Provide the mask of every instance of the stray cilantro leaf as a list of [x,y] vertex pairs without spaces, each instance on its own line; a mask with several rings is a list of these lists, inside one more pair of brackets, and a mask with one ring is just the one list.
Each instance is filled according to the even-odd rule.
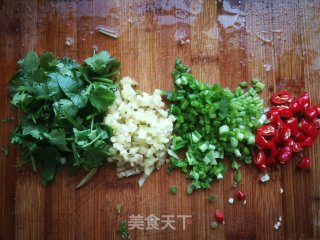
[[237,162],[238,161],[233,160],[231,165],[232,169],[237,170],[239,169],[241,165]]
[[208,201],[211,202],[215,202],[217,198],[218,197],[214,194],[212,194],[208,196]]
[[121,206],[122,207],[120,203],[117,203],[115,206],[115,210],[116,214],[120,214],[121,210]]
[[2,151],[5,156],[8,156],[9,152],[9,148],[6,146],[4,147],[2,147]]
[[177,187],[175,186],[171,186],[170,189],[171,194],[176,194],[177,190]]
[[121,238],[125,240],[129,240],[131,239],[127,228],[127,222],[125,221],[120,221],[119,231]]
[[238,171],[237,171],[234,177],[233,183],[233,187],[236,187],[239,182],[241,181],[242,177],[240,172]]

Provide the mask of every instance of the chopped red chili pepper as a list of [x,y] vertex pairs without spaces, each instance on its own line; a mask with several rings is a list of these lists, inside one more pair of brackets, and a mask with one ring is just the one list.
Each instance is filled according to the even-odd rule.
[[305,141],[306,137],[302,132],[298,132],[294,137],[294,139],[296,142],[300,142]]
[[293,139],[289,137],[285,142],[285,146],[288,147],[293,147],[294,143],[294,140]]
[[[270,100],[274,105],[267,114],[269,124],[267,124],[258,128],[256,136],[256,144],[259,149],[254,154],[254,163],[263,171],[268,166],[278,163],[286,164],[290,161],[293,152],[298,152],[302,151],[304,147],[311,147],[314,140],[318,135],[320,127],[320,104],[310,108],[311,103],[309,94],[305,92],[299,98],[292,100],[289,91],[280,91],[273,94]],[[310,166],[310,159],[304,159],[307,163],[301,161],[301,165],[305,164]]]
[[317,112],[317,115],[320,119],[320,104],[313,107],[315,108]]
[[297,152],[295,153],[300,152],[303,150],[300,144],[301,143],[294,143],[292,147],[293,152]]
[[303,157],[299,163],[298,164],[298,168],[301,170],[305,170],[310,168],[311,164],[311,159],[308,157]]
[[280,134],[279,131],[276,131],[274,136],[273,136],[271,140],[275,143],[278,144],[280,144],[281,140],[280,138]]
[[302,111],[303,110],[303,106],[302,104],[298,104],[300,103],[296,100],[294,100],[290,103],[290,107],[292,111],[294,114]]
[[318,116],[316,108],[307,108],[305,111],[305,115],[308,120],[312,121],[316,119],[317,119],[317,114]]
[[318,136],[318,131],[316,127],[314,126],[313,122],[310,122],[304,119],[303,119],[299,122],[298,126],[300,131],[301,131],[307,136],[309,136],[314,139]]
[[257,151],[254,155],[254,163],[258,166],[261,171],[264,171],[266,168],[266,159],[265,152],[262,150],[257,150]]
[[291,133],[293,136],[297,134],[299,132],[298,125],[298,119],[294,117],[293,118],[287,119],[285,122],[286,125],[290,128],[291,132]]
[[284,140],[282,141],[287,141],[288,139],[291,135],[291,129],[287,126],[285,125],[281,128],[280,133],[280,139]]
[[313,144],[313,139],[312,138],[308,136],[309,137],[305,137],[307,138],[302,142],[299,142],[300,146],[303,147],[311,147]]
[[278,161],[283,164],[284,164],[288,163],[292,155],[292,149],[289,147],[282,147],[280,150],[278,157]]
[[257,129],[257,132],[261,134],[263,136],[273,136],[275,134],[276,130],[272,125],[266,124],[268,125],[263,125]]
[[241,191],[238,191],[237,194],[237,198],[238,196],[239,200],[244,201],[246,199],[246,195]]
[[267,156],[266,157],[266,165],[268,166],[275,165],[273,164],[277,163],[277,157],[279,153],[276,149],[275,151],[271,151],[269,155]]
[[280,117],[293,117],[293,114],[291,108],[287,106],[279,105],[281,106],[276,106],[271,108],[271,112],[278,112]]
[[271,141],[266,140],[261,134],[262,133],[257,133],[256,136],[256,145],[261,149],[270,149],[273,142]]
[[267,116],[271,124],[273,124],[280,119],[279,113],[275,111],[273,112],[269,111],[267,114]]
[[216,210],[215,214],[216,220],[220,223],[224,223],[224,216],[221,210]]
[[272,103],[277,105],[279,104],[283,104],[289,102],[291,99],[290,93],[288,91],[284,90],[285,91],[281,91],[274,93],[271,97],[271,101]]
[[297,101],[298,101],[298,103],[303,105],[303,109],[305,109],[309,107],[311,103],[309,94],[306,91],[304,94],[299,97]]

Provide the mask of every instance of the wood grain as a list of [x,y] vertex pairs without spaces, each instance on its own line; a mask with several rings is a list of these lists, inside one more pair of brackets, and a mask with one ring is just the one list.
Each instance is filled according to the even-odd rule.
[[[192,67],[193,73],[199,80],[209,83],[219,83],[225,87],[235,88],[239,82],[258,77],[268,86],[262,94],[268,106],[268,100],[273,91],[287,89],[298,95],[306,91],[310,93],[313,104],[320,102],[320,2],[315,0],[301,1],[270,0],[258,1],[218,1],[208,0],[186,1],[146,0],[124,1],[83,0],[73,1],[53,0],[49,1],[15,0],[8,1],[0,0],[0,55],[0,75],[1,119],[13,117],[14,121],[10,123],[1,123],[0,147],[8,146],[10,130],[18,123],[19,113],[8,105],[7,83],[18,66],[16,62],[31,49],[41,52],[51,51],[58,56],[69,56],[81,61],[93,53],[93,49],[107,50],[122,61],[121,76],[130,76],[138,81],[140,89],[151,93],[155,88],[170,90],[172,86],[171,72],[177,56]],[[306,152],[313,160],[311,172],[298,172],[294,160],[287,166],[271,171],[271,181],[264,185],[259,182],[260,173],[252,166],[242,166],[243,179],[238,188],[244,191],[248,197],[246,206],[238,202],[232,206],[227,203],[228,199],[235,196],[235,190],[232,186],[233,172],[229,171],[223,181],[213,183],[211,189],[197,192],[190,197],[185,192],[187,181],[182,173],[175,171],[172,176],[168,176],[164,167],[154,173],[140,190],[137,184],[138,176],[118,181],[115,177],[115,165],[107,164],[100,169],[92,181],[80,190],[73,189],[83,176],[69,177],[67,170],[60,174],[50,186],[43,188],[37,175],[28,168],[18,168],[18,148],[11,145],[8,157],[0,155],[0,240],[75,239],[79,240],[100,239],[121,239],[117,231],[120,220],[128,220],[131,215],[155,216],[174,215],[176,229],[152,230],[131,230],[131,239],[235,239],[239,240],[258,239],[320,239],[320,140],[317,139],[314,146]],[[226,223],[214,230],[209,227],[216,209],[224,210]],[[99,34],[95,29],[100,26],[110,27],[119,33],[119,40],[111,39]],[[182,222],[177,215],[193,215],[183,231]],[[277,232],[272,228],[279,216],[283,216],[283,224]],[[214,193],[218,195],[216,203],[208,203],[207,196]],[[115,214],[113,206],[119,202],[123,207],[120,215]],[[168,192],[171,185],[176,185],[179,189],[175,197]],[[178,38],[192,41],[186,44],[178,44]],[[68,37],[74,42],[69,46],[64,43]],[[280,188],[284,188],[284,193],[280,195]]]

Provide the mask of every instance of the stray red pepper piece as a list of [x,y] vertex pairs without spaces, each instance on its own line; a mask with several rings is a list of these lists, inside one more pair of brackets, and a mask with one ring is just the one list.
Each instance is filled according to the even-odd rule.
[[293,136],[297,134],[299,132],[298,125],[298,119],[296,118],[289,118],[291,119],[287,119],[285,122],[286,125],[291,129],[291,133]]
[[261,134],[263,136],[273,136],[275,134],[276,130],[272,125],[266,124],[268,125],[263,125],[257,129],[257,132]]
[[284,90],[285,91],[281,91],[274,93],[271,97],[271,101],[272,103],[277,105],[279,104],[283,104],[289,102],[291,99],[290,93],[288,91]]
[[316,108],[307,108],[305,111],[305,115],[308,120],[312,121],[316,119],[317,119],[317,114],[318,116]]
[[280,152],[278,156],[278,161],[283,164],[284,164],[288,163],[292,155],[292,149],[289,147],[282,147],[280,150]]
[[239,200],[243,201],[246,200],[246,196],[242,191],[238,191],[237,194],[237,198],[238,196]]
[[215,214],[216,220],[220,223],[224,223],[224,216],[221,210],[216,210]]
[[311,164],[311,159],[308,157],[303,157],[299,163],[298,164],[298,168],[301,170],[305,170],[310,168]]
[[254,162],[258,167],[260,170],[261,171],[267,170],[266,169],[266,156],[264,151],[262,150],[257,150],[254,155]]

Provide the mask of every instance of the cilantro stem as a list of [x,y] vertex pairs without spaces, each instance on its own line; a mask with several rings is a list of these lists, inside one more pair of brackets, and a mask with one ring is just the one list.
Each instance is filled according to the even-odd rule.
[[72,143],[71,145],[72,147],[73,155],[75,162],[78,162],[79,159],[77,150],[75,144],[76,143]]
[[35,171],[37,171],[37,166],[35,158],[31,155],[30,159],[31,158],[32,167],[33,171],[37,172]]
[[94,117],[93,117],[91,121],[91,128],[90,126],[91,133],[93,131]]
[[92,168],[94,169],[91,169],[88,173],[80,182],[75,188],[76,189],[78,189],[85,185],[97,172],[97,168]]
[[102,133],[98,135],[95,139],[88,143],[82,146],[84,148],[91,145],[92,144],[100,138],[104,133],[103,131]]
[[91,120],[89,119],[93,118],[99,114],[97,111],[96,113],[94,113],[92,114],[87,116],[86,119],[87,120]]
[[105,83],[108,84],[113,84],[113,81],[107,78],[99,77],[93,77],[90,79],[100,81]]
[[109,31],[103,30],[104,29],[99,29],[98,31],[103,34],[109,37],[117,39],[118,37],[118,35]]
[[1,119],[1,123],[9,123],[14,121],[14,118],[12,117],[10,118],[3,118]]

